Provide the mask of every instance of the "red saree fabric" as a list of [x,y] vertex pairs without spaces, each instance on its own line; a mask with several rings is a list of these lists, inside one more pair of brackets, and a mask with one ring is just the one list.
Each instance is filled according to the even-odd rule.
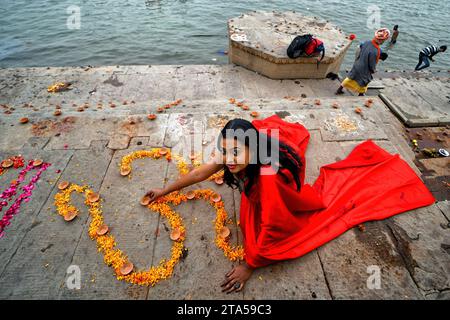
[[[402,212],[433,204],[435,199],[410,166],[396,154],[390,154],[370,140],[357,145],[344,160],[321,167],[319,176],[312,186],[304,183],[305,167],[300,173],[302,185],[300,192],[297,192],[295,183],[287,170],[288,181],[279,174],[267,175],[260,175],[248,197],[242,191],[240,213],[240,225],[244,238],[245,259],[248,265],[255,268],[265,266],[277,261],[297,258],[332,240],[354,226],[370,220],[380,220]],[[267,129],[279,129],[279,139],[294,148],[303,161],[310,135],[302,124],[285,122],[276,115],[262,120],[254,120],[253,124],[258,130]]]

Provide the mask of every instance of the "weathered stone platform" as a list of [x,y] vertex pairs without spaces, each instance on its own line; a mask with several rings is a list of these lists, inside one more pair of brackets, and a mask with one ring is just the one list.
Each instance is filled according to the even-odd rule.
[[394,114],[408,127],[421,127],[444,126],[450,125],[450,71],[441,70],[435,71],[424,70],[419,72],[381,71],[375,74],[375,79],[369,84],[369,89],[378,89],[382,99]]
[[[257,72],[272,79],[296,79],[300,78],[317,79],[325,78],[330,73],[337,74],[346,52],[353,41],[347,39],[343,31],[329,22],[320,20],[316,17],[309,17],[296,12],[258,12],[254,11],[229,20],[228,24],[229,42],[229,61]],[[287,55],[286,51],[289,45],[297,35],[311,34],[324,42],[325,50],[325,55],[323,60],[317,65],[317,57],[311,57],[303,56],[296,59],[290,59]]]
[[[310,130],[311,138],[307,153],[307,183],[315,182],[321,166],[342,159],[362,140],[371,139],[390,152],[397,153],[421,176],[420,170],[414,164],[414,152],[402,135],[403,126],[378,97],[371,108],[363,107],[366,98],[346,96],[337,98],[332,95],[339,83],[331,80],[270,80],[239,67],[227,66],[120,66],[94,68],[0,69],[0,102],[3,106],[0,121],[0,159],[20,153],[27,159],[40,158],[52,163],[36,187],[30,202],[24,204],[0,241],[0,299],[262,299],[450,299],[449,204],[444,201],[381,221],[366,223],[364,231],[356,228],[303,257],[257,270],[242,293],[229,295],[221,294],[219,284],[232,265],[214,244],[213,212],[207,203],[189,202],[174,208],[183,217],[187,230],[185,245],[189,253],[176,267],[173,277],[149,288],[118,281],[88,236],[89,215],[81,197],[74,196],[74,203],[82,214],[70,224],[57,215],[53,202],[57,184],[63,180],[89,185],[102,195],[105,221],[111,228],[119,246],[140,269],[146,269],[169,255],[171,244],[164,219],[139,205],[138,200],[148,188],[159,187],[176,179],[178,174],[175,165],[162,160],[136,160],[131,180],[119,176],[118,165],[121,157],[135,150],[164,146],[175,149],[189,142],[186,137],[200,135],[205,138],[204,148],[216,143],[209,133],[220,129],[227,120],[236,117],[251,118],[249,111],[258,111],[261,118],[275,113],[288,121],[299,121]],[[236,223],[239,217],[239,194],[209,181],[190,188],[212,188],[221,194],[233,223],[232,234],[233,243],[240,243],[242,238]],[[66,287],[67,267],[78,264],[81,271],[81,290],[71,290]],[[368,266],[377,265],[381,271],[381,289],[367,289]],[[46,87],[57,81],[72,81],[72,90],[53,94],[47,93]],[[9,171],[0,176],[2,191],[17,175],[17,171]],[[177,99],[183,99],[183,103],[157,114],[156,108]],[[247,112],[227,102],[232,97],[244,101],[251,109]],[[26,115],[31,121],[21,126],[17,121]],[[145,117],[151,112],[159,116],[152,122]],[[52,115],[58,106],[62,113],[59,117]],[[362,114],[354,113],[355,107],[361,107]]]
[[417,77],[411,78],[385,78],[382,82],[385,87],[382,91],[382,98],[394,113],[409,127],[445,126],[450,124],[450,77]]

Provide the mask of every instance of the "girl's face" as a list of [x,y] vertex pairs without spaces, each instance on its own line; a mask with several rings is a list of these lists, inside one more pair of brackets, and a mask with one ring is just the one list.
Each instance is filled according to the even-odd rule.
[[249,147],[243,144],[236,139],[224,138],[226,139],[222,139],[222,150],[223,162],[228,168],[231,173],[235,174],[245,169],[248,165],[251,159]]

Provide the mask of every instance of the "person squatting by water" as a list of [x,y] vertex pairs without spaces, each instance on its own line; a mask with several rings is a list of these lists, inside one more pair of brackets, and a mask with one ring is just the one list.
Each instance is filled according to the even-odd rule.
[[432,45],[423,49],[419,54],[419,61],[415,68],[415,71],[419,71],[424,69],[430,66],[430,60],[434,62],[433,58],[436,54],[441,52],[445,52],[447,48],[448,47],[444,45],[439,47]]
[[366,140],[355,147],[345,159],[321,167],[319,176],[313,184],[305,183],[306,153],[310,136],[308,130],[301,124],[287,122],[275,115],[264,119],[258,119],[251,122],[241,119],[230,120],[224,127],[218,137],[216,148],[220,151],[209,161],[162,189],[152,188],[146,194],[153,202],[160,197],[202,181],[224,169],[224,180],[229,187],[240,190],[241,196],[239,224],[243,235],[244,261],[230,269],[221,284],[222,291],[228,293],[241,291],[255,269],[277,262],[302,256],[337,237],[349,229],[366,221],[384,219],[396,214],[434,203],[435,199],[412,168],[396,154],[392,155],[370,140]]
[[344,94],[343,88],[350,90],[362,96],[367,92],[368,85],[373,78],[373,75],[376,71],[376,66],[381,57],[381,50],[380,46],[390,37],[390,32],[387,28],[383,28],[376,31],[374,37],[371,41],[367,41],[361,44],[359,53],[348,76],[344,80],[336,92],[336,94]]
[[397,41],[397,40],[399,33],[398,27],[400,26],[396,25],[393,28],[392,37],[391,35],[390,45],[394,45]]

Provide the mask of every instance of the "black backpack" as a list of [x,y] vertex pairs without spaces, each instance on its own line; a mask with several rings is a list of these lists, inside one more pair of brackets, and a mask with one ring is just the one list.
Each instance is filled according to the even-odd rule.
[[291,43],[287,49],[287,54],[289,58],[293,59],[297,58],[303,54],[305,50],[306,47],[310,41],[312,41],[313,36],[310,34],[305,34],[307,35],[296,36]]

